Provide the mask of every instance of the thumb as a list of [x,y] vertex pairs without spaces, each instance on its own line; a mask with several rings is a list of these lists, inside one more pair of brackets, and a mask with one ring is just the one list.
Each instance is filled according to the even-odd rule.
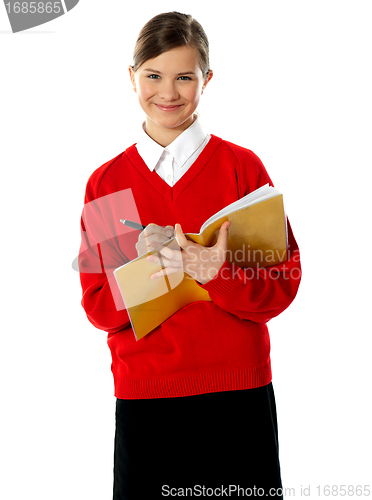
[[231,222],[229,221],[225,221],[220,228],[220,229],[216,245],[221,245],[221,243],[223,247],[227,247],[228,234],[228,230],[231,224]]

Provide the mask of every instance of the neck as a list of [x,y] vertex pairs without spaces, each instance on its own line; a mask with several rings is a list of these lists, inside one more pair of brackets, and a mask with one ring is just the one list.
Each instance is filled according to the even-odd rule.
[[163,147],[166,147],[170,144],[185,130],[194,122],[198,115],[193,115],[180,126],[173,128],[160,127],[147,117],[146,118],[146,123],[145,128],[146,134],[150,137],[156,142]]

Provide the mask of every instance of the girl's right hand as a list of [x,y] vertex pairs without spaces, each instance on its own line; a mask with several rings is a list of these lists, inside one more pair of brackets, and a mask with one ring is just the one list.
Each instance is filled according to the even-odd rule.
[[170,225],[163,227],[164,226],[159,226],[151,222],[139,235],[138,241],[135,246],[139,257],[140,256],[154,249],[150,244],[150,241],[154,241],[161,244],[166,241],[170,239],[174,234],[174,228]]

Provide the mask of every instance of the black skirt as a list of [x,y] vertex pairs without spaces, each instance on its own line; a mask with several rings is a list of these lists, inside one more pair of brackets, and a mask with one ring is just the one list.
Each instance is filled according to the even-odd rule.
[[[113,500],[127,500],[162,499],[167,496],[235,497],[249,496],[269,496],[273,498],[283,498],[278,449],[278,435],[276,409],[273,387],[271,383],[265,386],[253,389],[219,392],[184,397],[129,400],[117,399],[114,462],[114,489]],[[254,488],[262,490],[254,495]],[[269,489],[277,489],[276,497],[273,490],[269,493]]]

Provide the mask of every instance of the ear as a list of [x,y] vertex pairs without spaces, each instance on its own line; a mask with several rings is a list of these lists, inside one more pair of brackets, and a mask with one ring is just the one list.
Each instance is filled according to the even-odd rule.
[[131,82],[134,90],[136,93],[135,79],[135,75],[133,69],[133,68],[130,64],[128,68],[128,69],[130,76]]
[[213,76],[213,70],[209,69],[209,71],[208,76],[206,80],[204,80],[204,83],[202,87],[202,94],[203,92],[203,91]]
[[207,82],[206,83],[206,84],[210,81],[213,76],[213,70],[211,69],[209,69],[208,78]]

